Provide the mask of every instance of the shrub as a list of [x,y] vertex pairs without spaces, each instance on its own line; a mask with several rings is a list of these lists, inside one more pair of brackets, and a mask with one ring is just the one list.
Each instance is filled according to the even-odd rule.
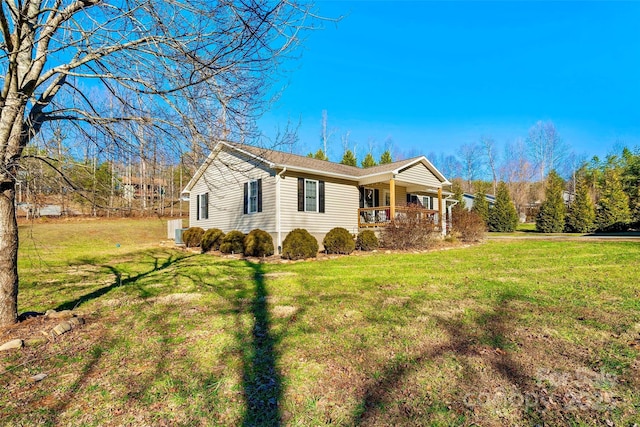
[[356,248],[363,251],[370,251],[379,248],[379,241],[375,233],[371,230],[362,230],[358,235],[356,241]]
[[391,249],[424,249],[432,246],[437,240],[439,233],[433,215],[425,211],[421,206],[415,205],[410,205],[396,216],[395,220],[390,224],[384,228],[381,234],[381,246]]
[[233,230],[226,234],[222,239],[220,246],[220,252],[229,254],[231,253],[236,254],[240,254],[244,252],[244,242],[245,236],[242,232],[237,230]]
[[452,210],[452,233],[463,241],[466,242],[474,242],[482,240],[485,234],[486,229],[486,225],[480,214],[474,211],[470,211],[464,208],[456,206]]
[[319,247],[316,239],[304,229],[293,229],[287,236],[283,242],[282,253],[282,258],[294,260],[312,257],[316,257]]
[[274,255],[274,250],[273,239],[269,233],[260,229],[254,229],[244,238],[244,255],[260,257]]
[[212,228],[207,230],[204,234],[202,238],[201,244],[201,248],[203,253],[208,252],[214,250],[219,250],[221,242],[225,235],[221,230],[216,228]]
[[350,254],[355,248],[355,242],[351,234],[345,228],[335,227],[326,234],[323,240],[323,245],[327,253],[338,254]]
[[203,228],[197,227],[191,227],[184,231],[182,237],[184,243],[186,247],[200,247],[202,239],[205,232]]

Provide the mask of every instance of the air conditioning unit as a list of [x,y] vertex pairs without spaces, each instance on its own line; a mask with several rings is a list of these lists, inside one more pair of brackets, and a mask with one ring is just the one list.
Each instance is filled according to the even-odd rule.
[[175,231],[175,244],[178,245],[184,245],[183,236],[183,232],[188,229],[184,228],[177,228]]

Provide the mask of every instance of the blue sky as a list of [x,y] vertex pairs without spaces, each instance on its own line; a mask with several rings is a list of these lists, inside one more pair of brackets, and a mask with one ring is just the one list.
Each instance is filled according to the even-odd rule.
[[281,84],[287,86],[278,102],[259,124],[268,135],[278,126],[283,127],[289,118],[301,122],[296,152],[305,154],[321,147],[320,136],[322,109],[327,111],[329,129],[333,135],[328,150],[331,160],[340,160],[343,150],[342,137],[349,131],[349,145],[361,159],[371,146],[376,157],[385,147],[385,141],[392,140],[394,154],[406,157],[434,152],[454,155],[461,145],[476,142],[482,136],[492,136],[500,146],[519,137],[526,138],[529,128],[539,120],[553,120],[562,139],[577,153],[589,158],[595,155],[603,156],[624,144],[633,147],[640,145],[640,2],[429,2],[425,1],[397,2],[370,1],[340,2],[321,1],[316,4],[321,16],[343,17],[338,23],[324,22],[324,29],[308,35],[299,59],[286,65],[291,70]]

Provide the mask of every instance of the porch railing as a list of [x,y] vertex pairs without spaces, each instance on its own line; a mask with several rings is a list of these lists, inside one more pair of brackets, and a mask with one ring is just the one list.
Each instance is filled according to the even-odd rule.
[[[377,207],[358,208],[358,224],[359,228],[365,228],[384,227],[391,223],[391,211],[390,206],[381,206]],[[436,210],[418,209],[422,219],[429,219],[433,221],[437,224],[438,214],[440,213]],[[417,211],[415,207],[411,208],[404,206],[395,206],[395,218],[398,218],[403,215],[406,215],[410,208],[413,212]]]

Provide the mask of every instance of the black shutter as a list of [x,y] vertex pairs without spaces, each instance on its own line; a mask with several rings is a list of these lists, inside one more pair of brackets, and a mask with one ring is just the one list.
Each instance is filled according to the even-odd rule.
[[379,189],[374,189],[374,206],[376,207],[380,206],[379,199]]
[[411,194],[407,193],[406,196],[406,201],[407,205],[411,204]]
[[305,191],[304,186],[305,185],[304,178],[298,178],[298,211],[304,211],[305,205],[304,195]]
[[197,220],[200,220],[200,195],[197,195],[196,210],[196,214]]
[[360,208],[364,208],[364,197],[365,197],[364,193],[364,189],[361,185],[359,188],[359,206]]
[[243,213],[246,214],[248,213],[248,183],[244,183],[244,188],[243,207]]
[[319,181],[318,183],[319,201],[318,206],[319,204],[319,212],[324,214],[325,210],[325,182],[323,181]]
[[203,211],[202,218],[204,219],[208,219],[208,211],[209,199],[208,197],[209,193],[205,193],[203,197]]
[[262,179],[258,179],[257,183],[258,187],[258,191],[257,200],[258,206],[257,208],[258,212],[262,212]]

